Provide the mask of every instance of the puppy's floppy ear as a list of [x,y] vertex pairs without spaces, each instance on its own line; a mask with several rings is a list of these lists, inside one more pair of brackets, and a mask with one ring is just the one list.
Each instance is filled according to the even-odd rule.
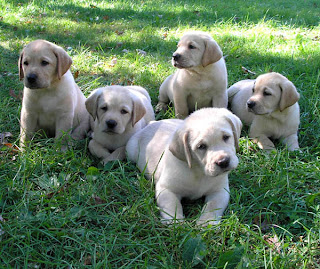
[[21,81],[24,77],[24,74],[22,64],[23,66],[23,60],[24,50],[22,50],[21,54],[20,54],[18,62],[19,72],[19,78]]
[[101,89],[96,89],[96,90],[92,92],[85,102],[85,104],[86,108],[89,113],[93,118],[95,120],[97,116],[97,106],[99,98],[101,93]]
[[239,140],[241,132],[242,127],[242,123],[240,119],[235,115],[230,112],[226,116],[226,118],[230,125],[231,125],[234,139],[234,143],[237,151],[239,150]]
[[57,71],[58,79],[60,80],[63,75],[68,71],[72,63],[72,60],[65,50],[58,46],[54,45],[53,48],[53,53],[56,55],[57,59]]
[[190,131],[186,130],[183,128],[181,129],[178,129],[175,133],[171,142],[169,146],[169,149],[174,156],[182,161],[187,162],[190,169],[192,165],[191,160],[191,150],[189,142]]
[[132,96],[132,101],[133,105],[132,114],[132,126],[134,126],[146,113],[146,109],[143,104],[141,100],[135,96],[133,94]]
[[300,96],[301,95],[297,92],[296,88],[292,82],[286,79],[286,80],[280,83],[279,86],[281,90],[281,97],[279,107],[280,111],[282,111],[288,107],[292,106],[294,104],[299,100]]
[[223,54],[221,49],[217,43],[216,41],[211,38],[206,38],[205,41],[205,50],[202,57],[202,63],[203,67],[209,66],[208,65],[218,61],[219,60],[223,57]]

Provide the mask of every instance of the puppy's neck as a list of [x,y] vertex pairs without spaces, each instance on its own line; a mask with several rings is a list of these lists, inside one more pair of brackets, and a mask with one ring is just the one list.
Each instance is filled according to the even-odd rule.
[[291,106],[283,110],[284,111],[277,110],[269,114],[264,115],[269,118],[274,119],[280,122],[284,122],[283,123],[287,122],[288,118],[291,116],[293,108],[295,105],[295,104]]
[[208,71],[207,67],[199,66],[195,66],[197,67],[193,67],[185,69],[184,68],[185,72],[187,72],[190,76],[197,77],[202,77],[208,73]]

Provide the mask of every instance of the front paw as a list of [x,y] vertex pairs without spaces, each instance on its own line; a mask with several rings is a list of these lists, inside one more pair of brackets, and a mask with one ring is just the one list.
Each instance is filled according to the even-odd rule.
[[165,112],[167,110],[168,106],[167,104],[159,101],[155,108],[155,112],[158,113],[163,110]]
[[276,150],[275,145],[271,142],[273,141],[260,139],[259,138],[255,138],[253,141],[257,144],[260,149],[270,152]]
[[162,224],[167,225],[182,224],[184,222],[184,218],[178,219],[174,218],[168,219],[163,218],[160,220]]
[[111,161],[120,160],[124,160],[126,156],[125,153],[125,147],[123,147],[116,149],[116,150],[103,159],[102,162],[105,166],[105,164]]

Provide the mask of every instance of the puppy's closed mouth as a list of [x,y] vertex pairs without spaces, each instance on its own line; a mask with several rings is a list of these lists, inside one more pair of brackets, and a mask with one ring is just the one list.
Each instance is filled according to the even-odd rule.
[[29,88],[30,89],[41,89],[40,85],[41,87],[41,85],[38,84],[37,81],[31,82],[30,83],[27,79],[24,83],[25,87]]
[[181,69],[187,68],[191,68],[193,66],[189,66],[182,63],[180,63],[177,61],[172,60],[172,63],[174,67]]
[[231,167],[223,168],[219,168],[221,167],[214,169],[208,171],[210,175],[215,176],[228,172],[229,172],[233,169]]
[[103,130],[103,132],[108,134],[111,135],[117,135],[118,133],[113,130],[108,129],[104,129],[106,130]]
[[184,68],[182,65],[175,61],[173,61],[173,66],[177,68]]
[[249,108],[247,108],[248,111],[256,115],[268,115],[272,112],[258,112],[253,109]]
[[32,84],[30,85],[31,84],[26,84],[25,86],[30,89],[35,90],[40,89],[42,88],[37,85]]

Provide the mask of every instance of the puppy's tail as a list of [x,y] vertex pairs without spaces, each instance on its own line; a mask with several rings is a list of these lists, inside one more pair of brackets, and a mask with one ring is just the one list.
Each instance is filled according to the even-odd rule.
[[227,92],[228,96],[228,102],[229,104],[232,103],[232,100],[235,95],[240,91],[240,88],[239,87],[231,86],[232,87],[228,88]]

